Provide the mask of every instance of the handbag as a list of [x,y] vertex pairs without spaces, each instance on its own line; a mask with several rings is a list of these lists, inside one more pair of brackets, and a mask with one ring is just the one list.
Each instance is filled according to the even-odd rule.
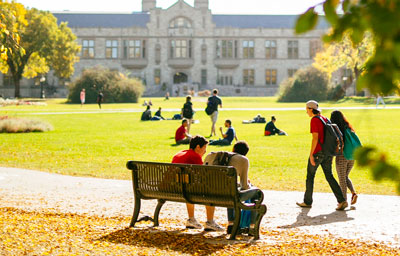
[[362,146],[362,145],[356,133],[349,128],[348,127],[345,131],[345,140],[343,153],[344,157],[348,160],[354,160],[354,152],[357,148]]

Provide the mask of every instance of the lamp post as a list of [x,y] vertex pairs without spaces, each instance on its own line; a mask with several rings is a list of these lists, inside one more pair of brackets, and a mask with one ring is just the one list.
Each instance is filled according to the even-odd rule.
[[43,98],[41,99],[45,98],[45,93],[43,89],[44,81],[45,83],[46,79],[44,76],[42,76],[39,81],[40,81],[40,88],[41,86],[40,91],[40,98]]

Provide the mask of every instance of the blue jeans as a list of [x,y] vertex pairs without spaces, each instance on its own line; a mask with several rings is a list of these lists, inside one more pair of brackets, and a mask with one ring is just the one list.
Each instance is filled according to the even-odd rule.
[[231,145],[231,141],[230,143],[227,139],[221,139],[217,140],[211,140],[209,144],[210,145]]
[[308,205],[312,205],[313,201],[312,197],[313,193],[314,181],[315,175],[318,167],[321,165],[326,179],[328,182],[330,187],[336,198],[339,203],[345,201],[340,187],[338,183],[334,177],[332,173],[332,162],[333,156],[327,156],[321,152],[314,154],[315,166],[310,163],[310,159],[308,159],[307,173],[306,186],[306,190],[304,196],[304,203]]

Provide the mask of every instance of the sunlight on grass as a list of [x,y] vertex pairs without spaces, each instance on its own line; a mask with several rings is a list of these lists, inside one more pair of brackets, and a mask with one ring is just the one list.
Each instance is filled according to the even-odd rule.
[[[85,105],[81,109],[80,105],[64,104],[65,99],[47,100],[48,106],[25,106],[0,108],[0,115],[31,117],[32,112],[82,112],[81,114],[39,115],[40,119],[48,122],[54,126],[54,130],[43,134],[36,133],[24,134],[0,134],[0,166],[34,169],[65,174],[121,179],[130,179],[130,173],[125,166],[127,160],[136,160],[170,162],[175,153],[188,147],[187,145],[174,146],[174,134],[181,121],[139,122],[141,113],[107,113],[106,109],[144,109],[140,104],[106,104],[101,112],[96,105]],[[292,111],[252,111],[221,111],[217,126],[223,126],[224,119],[231,118],[239,139],[246,140],[250,146],[249,158],[251,163],[250,176],[251,182],[263,189],[304,191],[307,160],[311,139],[309,132],[309,120],[304,110]],[[388,153],[391,161],[400,167],[400,134],[398,130],[400,123],[397,117],[400,113],[399,109],[370,109],[368,110],[344,110],[345,114],[354,126],[363,144],[376,146],[383,151]],[[356,188],[360,193],[380,194],[395,194],[394,185],[388,182],[378,183],[373,181],[369,171],[356,166],[350,176]],[[257,108],[304,107],[304,103],[295,103],[287,104],[275,103],[275,98],[223,98],[223,108]],[[242,124],[242,120],[252,119],[257,113],[269,119],[272,114],[277,117],[276,126],[288,132],[289,136],[263,137],[264,124]],[[206,135],[210,134],[210,120],[204,111],[198,111],[194,117],[201,122],[192,126],[191,133]],[[160,106],[164,108],[177,109],[182,108],[184,98],[172,98],[168,102],[161,98],[152,99],[154,110]],[[330,189],[320,169],[317,174],[314,190],[328,192]],[[205,109],[205,98],[194,98],[194,108]],[[322,107],[335,106],[340,107],[357,105],[352,102],[339,104],[327,103],[320,104]],[[231,150],[232,146],[221,147],[209,146],[207,152],[223,150]],[[163,112],[164,116],[170,118],[175,112]],[[88,110],[94,110],[92,114],[82,113]],[[329,117],[331,110],[322,113]]]

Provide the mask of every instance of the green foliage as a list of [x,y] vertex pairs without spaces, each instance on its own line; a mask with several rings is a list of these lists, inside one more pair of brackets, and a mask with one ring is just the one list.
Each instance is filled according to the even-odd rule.
[[312,8],[310,8],[303,14],[305,15],[300,16],[296,25],[295,29],[296,33],[303,33],[312,29],[316,26],[318,19],[318,15],[315,11],[313,6]]
[[344,88],[340,85],[335,85],[337,86],[330,87],[327,94],[327,99],[330,100],[336,101],[344,98],[346,93]]
[[319,101],[327,100],[328,82],[327,75],[313,67],[308,67],[297,71],[294,77],[288,79],[281,84],[281,94],[278,100],[280,102],[305,102],[312,99]]
[[[75,41],[76,37],[72,33],[70,29],[63,23],[58,26],[56,18],[49,12],[41,11],[34,9],[25,10],[23,6],[14,2],[10,2],[4,8],[18,14],[21,18],[15,19],[13,24],[20,36],[20,50],[7,51],[7,60],[0,61],[0,71],[4,73],[10,72],[13,78],[15,86],[15,97],[19,97],[20,93],[19,90],[20,80],[24,77],[30,78],[47,72],[51,69],[55,70],[55,74],[61,78],[65,78],[71,76],[74,70],[73,65],[77,60],[76,55],[79,51],[79,47]],[[1,3],[2,7],[8,3]]]
[[96,103],[98,92],[102,91],[104,95],[104,102],[111,103],[119,103],[128,102],[137,103],[143,92],[143,86],[141,81],[137,79],[126,78],[124,75],[118,72],[107,69],[103,67],[97,66],[84,71],[79,78],[70,85],[69,90],[68,102],[75,103],[80,103],[80,93],[83,88],[86,92],[86,103]]

